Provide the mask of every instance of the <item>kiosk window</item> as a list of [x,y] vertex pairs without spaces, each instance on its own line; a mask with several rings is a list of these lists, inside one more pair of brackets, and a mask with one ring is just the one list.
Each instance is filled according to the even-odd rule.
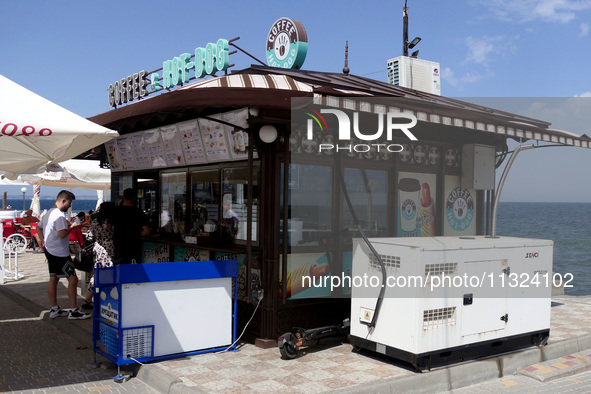
[[[222,168],[222,214],[221,223],[222,235],[231,237],[236,240],[247,240],[247,233],[248,185],[248,167]],[[252,200],[252,240],[257,241],[258,195],[258,167],[254,166],[253,171]]]
[[165,173],[161,173],[161,211],[160,226],[163,232],[185,234],[185,225],[188,212],[186,204],[186,172]]
[[[293,247],[302,246],[318,246],[322,244],[322,240],[330,235],[331,228],[332,168],[327,166],[296,164],[289,164],[289,179],[288,238],[288,245]],[[283,189],[279,200],[283,206]],[[283,223],[281,223],[281,240],[285,239],[282,234],[283,228]],[[281,206],[281,213],[284,208]]]
[[[387,192],[388,188],[387,177],[387,171],[383,170],[376,170],[352,168],[346,168],[344,174],[345,182],[348,194],[359,223],[368,236],[382,236],[386,235],[389,217]],[[342,227],[348,230],[349,234],[357,234],[357,223],[354,222],[353,217],[347,204],[343,202],[343,220]]]
[[191,172],[191,215],[190,226],[188,233],[193,236],[203,232],[210,233],[215,232],[218,224],[219,201],[220,191],[219,170],[204,170]]

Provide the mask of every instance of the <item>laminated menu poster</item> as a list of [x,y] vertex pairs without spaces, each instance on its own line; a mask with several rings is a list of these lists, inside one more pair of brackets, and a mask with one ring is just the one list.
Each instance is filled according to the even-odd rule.
[[184,157],[187,165],[207,163],[207,161],[203,144],[199,130],[199,126],[197,120],[191,120],[193,121],[182,122],[177,124],[179,130],[179,134],[181,139]]
[[[208,161],[212,162],[229,160],[230,158],[228,146],[225,136],[225,128],[223,124],[218,122],[200,118],[198,121],[200,128],[201,135]],[[213,117],[220,118],[220,115],[212,116]]]
[[128,136],[119,136],[116,140],[119,156],[121,166],[121,170],[125,171],[126,170],[132,170],[136,169],[131,143],[131,142]]
[[137,169],[151,168],[151,158],[147,144],[144,139],[144,131],[135,133],[129,135],[130,140]]
[[149,153],[151,158],[151,167],[166,167],[166,162],[164,157],[163,142],[162,144],[161,134],[159,129],[154,129],[152,130],[144,131],[144,140],[148,148]]
[[228,123],[237,126],[234,127],[227,125],[225,127],[227,134],[230,147],[230,153],[233,159],[246,159],[248,156],[247,146],[248,148],[248,132],[242,130],[248,128],[247,118],[248,116],[248,109],[242,109],[229,112],[223,114],[223,120]]
[[116,139],[113,139],[105,143],[105,147],[107,155],[108,160],[112,171],[121,171],[121,163],[119,159],[119,155],[118,150]]
[[168,166],[174,166],[185,165],[185,161],[183,156],[183,152],[180,135],[177,131],[176,125],[170,125],[165,127],[160,128],[160,131],[163,144],[164,153],[165,161]]

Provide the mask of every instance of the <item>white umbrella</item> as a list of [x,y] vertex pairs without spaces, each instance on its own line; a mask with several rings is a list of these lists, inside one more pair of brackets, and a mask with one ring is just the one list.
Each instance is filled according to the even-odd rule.
[[65,189],[70,188],[103,190],[110,190],[111,181],[110,177],[111,173],[109,169],[104,169],[99,166],[99,161],[93,160],[83,160],[71,159],[58,164],[52,164],[48,166],[48,170],[38,174],[24,174],[17,176],[10,174],[0,175],[0,184],[13,185],[20,185],[24,184],[29,185],[61,187]]
[[105,195],[105,190],[97,190],[97,201],[96,205],[95,210],[98,210],[100,206],[104,201]]
[[48,164],[61,162],[73,158],[86,151],[116,137],[118,133],[92,122],[61,107],[45,99],[0,75],[0,172],[9,172],[15,174],[35,174],[43,172]]
[[30,208],[34,217],[39,218],[40,216],[41,211],[40,206],[40,192],[41,186],[37,184],[33,186],[34,193]]

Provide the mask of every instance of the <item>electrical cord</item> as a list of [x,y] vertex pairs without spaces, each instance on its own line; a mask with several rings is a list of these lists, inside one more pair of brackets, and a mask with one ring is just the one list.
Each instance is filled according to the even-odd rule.
[[[383,262],[379,254],[375,249],[367,237],[361,225],[360,224],[347,190],[344,180],[344,176],[342,172],[339,152],[337,150],[334,154],[336,168],[336,172],[338,176],[339,183],[342,189],[344,197],[353,219],[361,236],[371,251],[375,256],[380,266],[382,275],[382,283],[386,283],[387,273]],[[371,322],[367,324],[370,328],[374,328],[380,311],[384,296],[386,286],[382,286],[379,293]]]
[[264,297],[260,297],[254,310],[252,315],[246,324],[242,332],[238,338],[227,348],[218,352],[213,352],[216,353],[226,352],[240,340],[244,334],[248,326],[254,317],[263,298]]

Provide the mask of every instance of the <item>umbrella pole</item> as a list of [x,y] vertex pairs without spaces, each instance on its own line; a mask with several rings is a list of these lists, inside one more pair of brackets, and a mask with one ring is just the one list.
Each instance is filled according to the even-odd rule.
[[0,225],[0,284],[4,285],[5,267],[5,257],[3,241],[3,223],[1,227]]

